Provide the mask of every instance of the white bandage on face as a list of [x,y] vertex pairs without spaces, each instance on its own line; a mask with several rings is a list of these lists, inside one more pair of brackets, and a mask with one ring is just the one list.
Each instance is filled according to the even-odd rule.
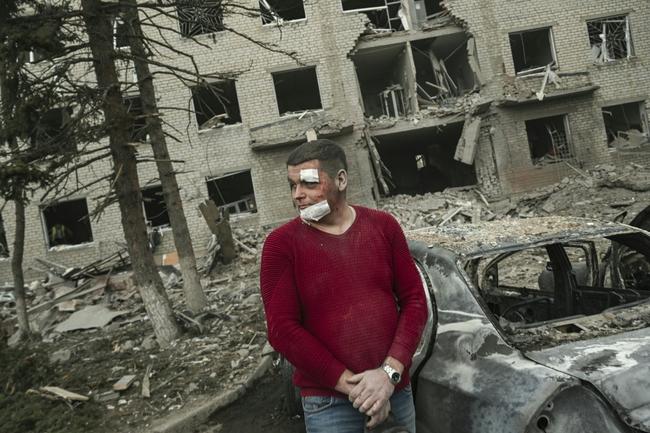
[[328,202],[325,200],[300,210],[300,215],[303,220],[308,221],[318,221],[331,212]]
[[318,169],[301,169],[300,172],[300,182],[315,183],[319,183],[319,176]]

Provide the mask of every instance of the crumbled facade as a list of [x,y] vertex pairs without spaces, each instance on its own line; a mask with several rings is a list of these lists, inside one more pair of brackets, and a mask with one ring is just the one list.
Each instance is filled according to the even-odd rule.
[[[200,253],[211,235],[197,208],[208,197],[231,211],[235,225],[267,226],[294,216],[285,177],[285,157],[311,130],[319,137],[329,137],[341,144],[350,156],[350,201],[371,206],[380,195],[425,193],[451,187],[478,187],[491,198],[524,191],[598,164],[646,160],[650,48],[649,9],[643,0],[585,3],[571,0],[533,4],[524,0],[370,1],[314,1],[244,0],[248,7],[261,7],[263,17],[225,15],[224,24],[257,40],[276,44],[285,51],[296,51],[300,65],[284,54],[264,49],[228,31],[206,33],[192,22],[192,14],[182,10],[180,24],[168,17],[162,24],[198,38],[202,45],[174,33],[167,37],[177,51],[193,54],[201,73],[239,71],[230,78],[190,88],[163,74],[155,82],[160,106],[185,108],[162,111],[167,125],[182,142],[168,142],[171,158],[185,162],[176,165],[184,208],[195,247]],[[84,222],[83,214],[94,211],[93,191],[54,204],[33,202],[27,209],[25,266],[38,269],[37,256],[72,267],[86,264],[117,250],[123,237],[117,205],[107,207],[99,220]],[[155,163],[139,164],[147,217],[163,234],[157,253],[174,250],[160,197]],[[13,209],[10,203],[1,210],[10,254],[13,239]],[[79,173],[80,182],[88,182],[111,169],[107,165],[87,168]],[[145,135],[135,128],[131,135],[143,157],[148,152]],[[0,282],[11,280],[9,258],[0,258]],[[187,69],[187,58],[168,51],[165,60]],[[127,80],[133,71],[126,64],[123,73]],[[137,110],[137,94],[130,106]],[[215,102],[214,93],[226,96]],[[110,188],[105,182],[93,188]]]

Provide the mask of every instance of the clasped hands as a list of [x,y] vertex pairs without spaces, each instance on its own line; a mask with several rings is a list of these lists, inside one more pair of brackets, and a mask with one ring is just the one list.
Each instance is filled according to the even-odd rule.
[[348,398],[356,409],[370,417],[367,426],[370,429],[380,424],[388,417],[390,410],[390,398],[394,390],[394,386],[390,381],[385,371],[381,367],[354,375],[345,379],[351,388],[348,394]]

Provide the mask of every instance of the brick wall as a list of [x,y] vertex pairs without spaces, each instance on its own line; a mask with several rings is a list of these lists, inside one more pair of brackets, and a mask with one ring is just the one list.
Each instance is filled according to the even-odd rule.
[[[629,162],[650,163],[650,153],[646,151],[622,152],[608,148],[601,107],[628,102],[646,100],[646,110],[650,105],[649,91],[650,87],[650,28],[646,25],[650,17],[650,8],[645,0],[627,0],[614,2],[602,0],[587,2],[576,0],[533,2],[525,0],[445,0],[445,5],[460,22],[476,37],[477,51],[484,76],[490,77],[481,92],[483,96],[498,100],[504,97],[505,90],[514,87],[526,87],[533,91],[541,89],[542,77],[526,78],[516,77],[508,35],[513,32],[551,26],[559,74],[567,74],[561,83],[564,89],[576,88],[587,83],[599,86],[592,94],[517,107],[512,109],[500,108],[485,121],[484,128],[489,127],[489,134],[481,134],[476,166],[477,174],[486,192],[496,195],[522,191],[557,181],[569,174],[575,174],[575,170],[565,164],[536,167],[531,164],[524,120],[564,113],[568,114],[576,160],[569,162],[579,168],[604,163],[624,164]],[[590,47],[586,20],[616,15],[629,15],[635,57],[595,66],[590,57]],[[494,173],[498,173],[499,185],[495,186]]]
[[[208,197],[206,178],[244,169],[250,169],[259,213],[235,218],[233,224],[266,225],[291,218],[294,214],[286,181],[285,159],[294,146],[287,146],[272,150],[252,151],[249,129],[280,121],[271,72],[301,67],[299,63],[284,54],[266,50],[234,33],[226,31],[196,37],[202,45],[170,32],[163,32],[164,39],[178,52],[160,47],[160,60],[189,71],[193,68],[188,58],[178,53],[193,55],[200,73],[239,72],[234,79],[243,123],[216,129],[199,131],[193,114],[186,111],[193,108],[190,89],[170,75],[157,75],[155,82],[160,107],[175,107],[162,109],[167,132],[176,138],[167,140],[171,159],[184,161],[175,165],[184,208],[195,249],[200,254],[205,248],[210,233],[197,208],[198,204]],[[306,20],[285,23],[280,30],[272,25],[263,26],[260,18],[227,15],[223,21],[226,25],[256,40],[274,45],[278,49],[296,53],[301,64],[316,65],[322,104],[325,112],[363,126],[363,116],[357,101],[357,87],[354,66],[347,56],[364,28],[364,20],[360,14],[342,12],[338,1],[328,2],[305,2]],[[124,242],[118,206],[113,205],[106,209],[99,220],[92,222],[93,243],[48,252],[37,197],[27,209],[25,261],[28,281],[39,274],[28,269],[36,265],[35,258],[42,257],[69,266],[81,266],[106,255],[118,248],[117,242]],[[351,178],[349,194],[352,202],[372,205],[370,168],[366,153],[360,150],[361,132],[356,131],[335,139],[346,149],[350,164]],[[81,182],[87,182],[110,170],[110,163],[106,161],[81,171],[78,176]],[[139,165],[140,183],[144,186],[158,178],[155,163],[146,162]],[[10,203],[3,211],[10,250],[13,244],[13,209]],[[106,191],[109,185],[103,184],[77,197],[87,196],[90,212],[97,206],[93,198]],[[0,283],[11,280],[9,259],[0,259]],[[163,230],[163,242],[157,252],[173,250],[172,231]],[[177,28],[177,22],[160,16],[157,21],[164,26]],[[137,150],[143,158],[151,154],[146,145],[140,145]],[[246,7],[258,8],[258,0],[241,0]],[[151,38],[160,38],[156,31],[151,30]],[[129,76],[128,66],[123,75]]]

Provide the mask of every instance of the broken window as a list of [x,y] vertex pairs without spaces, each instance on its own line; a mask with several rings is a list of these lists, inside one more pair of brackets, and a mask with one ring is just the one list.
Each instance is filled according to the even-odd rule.
[[303,0],[260,0],[260,6],[261,16],[263,24],[268,24],[276,22],[280,24],[284,21],[291,21],[303,19],[305,18],[305,13]]
[[163,197],[162,186],[153,186],[149,187],[145,187],[141,190],[146,223],[152,227],[164,227],[169,226],[170,222],[166,204]]
[[367,117],[375,117],[386,116],[394,118],[404,117],[414,113],[416,104],[414,99],[415,95],[411,89],[415,88],[414,74],[411,67],[410,55],[404,43],[390,46],[368,49],[360,51],[354,55],[353,59],[356,69],[360,88],[363,100],[364,112]]
[[0,214],[0,258],[10,257],[9,256],[9,249],[5,230],[4,223],[2,216],[2,214]]
[[322,107],[319,85],[315,67],[309,67],[301,69],[272,73],[279,113],[280,115],[311,110],[321,109]]
[[192,96],[195,110],[195,114],[199,130],[215,128],[230,124],[241,123],[241,118],[235,83],[235,80],[226,80],[198,86],[192,88]]
[[42,146],[50,146],[66,150],[76,150],[76,143],[68,137],[68,126],[70,121],[70,117],[73,111],[71,107],[61,107],[46,110],[42,115],[40,115],[32,127],[31,136],[32,142],[36,143]]
[[44,227],[45,228],[48,247],[53,247],[61,245],[75,245],[92,242],[93,238],[86,198],[60,202],[48,205],[42,208],[42,212]]
[[216,0],[179,0],[176,5],[181,35],[185,37],[190,37],[224,30],[223,23],[223,2]]
[[209,198],[218,206],[226,208],[230,214],[255,213],[257,210],[251,174],[250,170],[243,170],[234,173],[230,173],[222,176],[207,179],[207,185]]
[[[441,0],[416,0],[416,3],[424,2],[425,10],[427,18],[431,18],[440,14],[445,11],[441,3]],[[416,7],[417,9],[417,4]]]
[[587,21],[587,25],[591,49],[591,58],[596,63],[604,63],[616,60],[629,58],[633,55],[630,31],[629,20],[627,16],[623,15]]
[[129,142],[145,142],[148,140],[148,136],[146,122],[146,118],[144,115],[142,101],[140,96],[124,97],[124,103],[127,109],[128,114],[131,116],[131,124],[129,128]]
[[459,33],[432,39],[411,42],[411,48],[416,72],[417,92],[420,108],[435,104],[439,104],[449,98],[461,96],[473,90],[477,86],[476,76],[469,62],[468,49],[473,46],[473,40],[466,37],[464,33]]
[[555,52],[552,32],[551,28],[545,28],[533,30],[510,33],[509,37],[515,71],[518,73],[543,72],[547,65],[556,66],[556,56]]
[[607,134],[608,146],[621,149],[628,148],[636,148],[648,141],[648,133],[647,116],[645,108],[645,102],[634,102],[630,103],[603,107],[602,111]]
[[126,24],[121,17],[116,17],[113,22],[114,28],[113,27],[114,43],[114,48],[118,49],[123,48],[129,47],[128,29]]
[[344,11],[352,11],[361,12],[368,16],[371,28],[378,31],[395,31],[408,29],[407,19],[403,9],[401,0],[341,0],[342,7]]
[[385,178],[390,184],[390,194],[407,194],[412,195],[440,191],[446,188],[473,185],[477,183],[474,166],[459,162],[454,159],[455,151],[463,129],[463,123],[459,122],[438,128],[423,128],[405,132],[372,137],[381,160],[375,166],[385,165]]
[[525,124],[532,162],[536,165],[551,163],[571,159],[573,155],[567,116],[562,115],[525,121]]

